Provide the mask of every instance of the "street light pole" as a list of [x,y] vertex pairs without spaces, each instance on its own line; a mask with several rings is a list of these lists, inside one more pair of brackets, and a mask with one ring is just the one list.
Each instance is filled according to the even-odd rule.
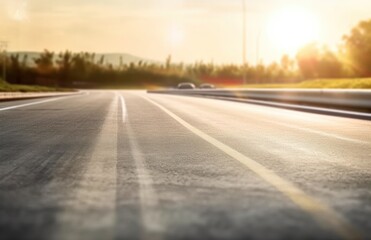
[[260,47],[261,35],[261,31],[259,30],[257,38],[256,47],[256,65],[259,65],[260,63]]
[[2,77],[5,82],[6,80],[6,68],[7,60],[7,56],[6,52],[8,44],[6,41],[0,41],[0,49],[2,52],[2,60],[3,66]]
[[242,0],[243,8],[243,25],[242,23],[243,29],[243,39],[242,46],[243,54],[242,58],[243,62],[242,64],[243,64],[242,68],[243,74],[243,83],[245,86],[246,82],[246,68],[245,70],[246,64],[246,24],[247,26],[246,21],[246,0]]

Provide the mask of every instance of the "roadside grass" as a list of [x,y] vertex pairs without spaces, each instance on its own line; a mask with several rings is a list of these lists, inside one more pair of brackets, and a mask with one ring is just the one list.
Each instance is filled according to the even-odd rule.
[[296,83],[284,84],[286,83],[278,84],[247,84],[242,87],[249,88],[303,88],[310,89],[314,88],[325,89],[371,89],[371,78],[353,78],[351,79],[323,79],[307,80],[302,82]]
[[60,92],[73,91],[72,89],[56,88],[52,87],[48,87],[32,85],[24,85],[10,84],[6,82],[0,78],[0,92]]

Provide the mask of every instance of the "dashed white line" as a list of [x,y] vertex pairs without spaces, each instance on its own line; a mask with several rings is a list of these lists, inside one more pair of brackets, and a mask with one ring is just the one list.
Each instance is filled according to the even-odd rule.
[[127,118],[127,111],[125,101],[122,95],[119,96],[120,100],[122,109],[122,119],[123,123],[125,123]]
[[153,180],[151,175],[147,169],[146,165],[146,161],[140,149],[130,124],[127,123],[126,125],[132,156],[135,162],[137,172],[139,184],[139,193],[142,218],[145,228],[149,232],[158,232],[162,231],[164,227],[161,222],[161,216],[156,211],[158,204],[158,198],[156,193],[153,187]]
[[[142,152],[138,143],[134,132],[128,119],[127,109],[126,109],[124,97],[120,94],[116,92],[119,98],[121,103],[122,115],[122,123],[125,124],[128,136],[130,146],[131,154],[135,162],[139,185],[139,192],[140,204],[141,208],[142,220],[146,230],[146,233],[159,232],[164,231],[164,226],[162,223],[160,213],[156,210],[158,206],[158,197],[153,187],[153,180],[151,175],[147,168],[146,164],[146,160]],[[152,238],[155,236],[148,236],[148,238]]]

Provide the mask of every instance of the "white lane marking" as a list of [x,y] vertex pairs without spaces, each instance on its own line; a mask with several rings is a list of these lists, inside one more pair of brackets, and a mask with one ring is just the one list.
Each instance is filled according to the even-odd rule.
[[[128,116],[125,101],[123,97],[120,93],[116,92],[116,93],[120,100],[122,109],[122,122],[126,125],[131,153],[135,163],[139,184],[139,194],[142,220],[146,230],[145,234],[153,232],[160,232],[164,230],[164,227],[161,220],[161,217],[158,212],[154,211],[158,208],[158,197],[153,187],[153,180],[151,175],[146,166],[146,160],[141,151],[134,132],[129,121],[127,120]],[[148,236],[148,238],[153,238],[153,236]]]
[[263,179],[289,198],[294,203],[313,217],[322,227],[331,229],[345,239],[362,239],[362,238],[356,229],[341,215],[329,207],[308,195],[302,190],[297,187],[292,183],[282,178],[275,173],[254,160],[249,158],[236,150],[210,136],[188,123],[166,108],[145,96],[141,96],[146,100],[159,108],[166,113],[180,124],[198,136],[236,160],[240,162],[254,172]]
[[259,119],[260,120],[265,122],[274,124],[282,126],[293,129],[295,129],[312,133],[320,135],[327,137],[334,138],[345,141],[361,144],[370,144],[370,143],[365,141],[349,138],[341,136],[334,134],[324,132],[308,128],[302,127],[297,126],[283,123],[274,121]]
[[[339,140],[351,142],[359,144],[365,144],[370,145],[371,143],[369,142],[351,138],[346,137],[331,133],[329,133],[318,130],[293,125],[287,124],[281,122],[269,120],[264,119],[266,118],[252,117],[248,117],[256,120],[278,125],[293,129],[304,131],[315,134],[321,135],[326,137],[339,139]],[[183,96],[177,96],[175,95],[170,97],[178,98],[182,99]],[[335,112],[338,110],[333,110],[329,109],[330,110]],[[281,105],[278,103],[272,103],[274,104]],[[212,98],[204,98],[207,99],[214,99]],[[221,98],[214,98],[217,99],[223,99]],[[282,104],[285,105],[291,105],[289,104]],[[292,111],[293,110],[289,110],[285,109],[288,111]],[[347,111],[343,111],[339,110],[339,111],[343,112]],[[354,112],[346,112],[348,113],[352,113]],[[243,102],[247,102],[249,101],[245,101]]]
[[125,101],[122,95],[119,95],[120,101],[121,102],[122,118],[123,123],[125,123],[127,118],[127,111]]
[[35,105],[44,103],[51,102],[64,99],[71,97],[79,96],[77,95],[71,95],[73,96],[58,97],[51,99],[44,100],[30,103],[18,105],[2,108],[0,108],[0,111],[4,111],[18,108],[22,108],[23,107]]

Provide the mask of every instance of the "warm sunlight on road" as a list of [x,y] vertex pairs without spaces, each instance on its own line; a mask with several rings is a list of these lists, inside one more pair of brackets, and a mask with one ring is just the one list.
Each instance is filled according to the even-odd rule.
[[0,0],[0,240],[114,240],[129,239],[152,240],[212,239],[225,240],[284,240],[288,239],[335,240],[371,240],[371,0],[56,0]]
[[308,10],[304,8],[294,7],[286,7],[273,14],[268,22],[267,30],[269,41],[286,51],[287,53],[292,54],[296,52],[299,48],[308,43],[314,41],[318,40],[320,33],[320,27],[318,19],[313,13]]

